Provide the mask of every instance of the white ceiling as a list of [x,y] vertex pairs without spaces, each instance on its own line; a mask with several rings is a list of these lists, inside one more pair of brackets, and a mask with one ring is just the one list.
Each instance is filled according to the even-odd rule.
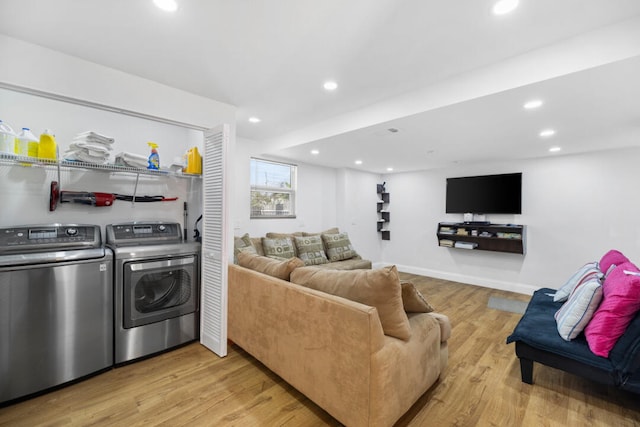
[[[0,29],[1,33],[239,107],[236,126],[239,137],[259,141],[267,154],[298,161],[384,173],[389,165],[396,171],[417,170],[465,162],[546,156],[550,145],[561,145],[563,154],[640,144],[640,37],[635,24],[640,22],[640,0],[520,0],[520,6],[512,15],[495,17],[490,12],[494,0],[348,0],[281,0],[269,2],[254,0],[179,0],[179,10],[173,15],[156,9],[151,0],[0,0]],[[523,111],[522,104],[532,96],[544,98],[545,104],[539,111]],[[554,127],[558,133],[550,142],[536,137],[543,127]],[[322,89],[323,81],[334,78],[340,87],[330,94]],[[249,116],[261,117],[262,123],[248,124]],[[316,157],[308,153],[313,147],[321,152]],[[356,158],[363,160],[361,167],[352,164]],[[20,66],[18,58],[9,66]]]

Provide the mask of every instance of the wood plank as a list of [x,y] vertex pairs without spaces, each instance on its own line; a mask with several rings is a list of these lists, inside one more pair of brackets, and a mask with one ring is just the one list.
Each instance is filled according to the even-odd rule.
[[[0,426],[158,426],[340,426],[336,420],[237,346],[230,344],[227,358],[220,358],[196,342],[154,357],[113,369],[70,386],[21,402],[0,408]],[[522,383],[513,345],[506,345],[505,340],[520,318],[518,314],[487,308],[487,303],[490,296],[528,301],[528,296],[403,273],[401,279],[414,282],[434,307],[451,318],[452,336],[449,342],[449,364],[442,378],[398,421],[397,426],[582,426],[640,426],[640,408],[638,396],[600,385],[536,363],[534,370],[534,386]]]

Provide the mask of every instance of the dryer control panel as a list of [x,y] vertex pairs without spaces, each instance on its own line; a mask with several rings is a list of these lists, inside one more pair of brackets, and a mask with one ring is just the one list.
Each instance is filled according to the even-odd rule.
[[182,238],[181,227],[179,223],[157,222],[128,222],[130,223],[113,224],[106,226],[107,244],[115,246],[142,245],[162,244],[181,242]]

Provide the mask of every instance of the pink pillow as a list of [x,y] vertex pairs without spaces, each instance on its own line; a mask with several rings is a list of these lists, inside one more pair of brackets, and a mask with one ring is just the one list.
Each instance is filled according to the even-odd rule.
[[617,341],[623,334],[636,313],[640,310],[640,270],[630,261],[617,266],[605,280],[603,287],[603,299],[584,331],[589,346],[592,352],[598,356],[607,357]]
[[630,260],[618,250],[609,250],[601,259],[599,263],[599,268],[602,273],[607,274],[612,264],[616,266],[624,263]]

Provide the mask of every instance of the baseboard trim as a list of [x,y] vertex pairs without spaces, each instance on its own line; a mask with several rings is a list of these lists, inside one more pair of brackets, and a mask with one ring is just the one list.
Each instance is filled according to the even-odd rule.
[[[531,285],[484,278],[453,273],[399,264],[395,264],[399,271],[446,280],[488,288],[530,295],[539,288]],[[373,268],[380,268],[389,265],[393,263],[385,263],[377,262],[373,264]]]

